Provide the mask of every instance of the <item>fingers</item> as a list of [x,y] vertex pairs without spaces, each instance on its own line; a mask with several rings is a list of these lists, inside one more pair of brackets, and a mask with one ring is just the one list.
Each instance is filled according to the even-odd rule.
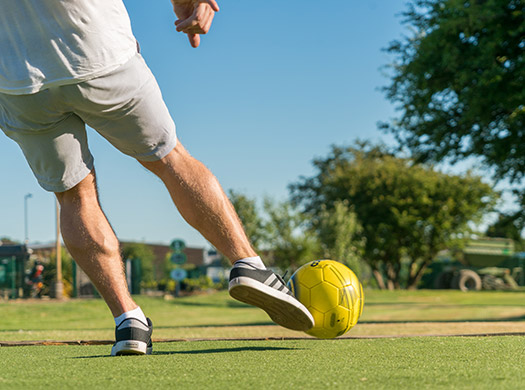
[[175,22],[176,30],[187,34],[190,42],[191,46],[195,48],[199,46],[200,42],[200,34],[206,34],[210,29],[215,13],[219,11],[219,7],[216,0],[192,0],[193,6],[188,3],[184,8],[177,7],[176,0],[172,0],[175,12],[180,18]]
[[[192,15],[184,20],[177,20],[175,23],[177,31],[186,33],[187,34],[206,34],[209,30],[211,26],[214,16],[215,12],[212,8],[211,5],[206,2],[202,2],[197,4]],[[212,1],[214,0],[207,0]]]
[[220,9],[219,8],[218,3],[214,0],[208,0],[207,2],[212,8],[215,12],[219,12]]
[[193,48],[197,48],[199,46],[200,42],[200,35],[196,34],[188,34],[188,36],[190,43]]

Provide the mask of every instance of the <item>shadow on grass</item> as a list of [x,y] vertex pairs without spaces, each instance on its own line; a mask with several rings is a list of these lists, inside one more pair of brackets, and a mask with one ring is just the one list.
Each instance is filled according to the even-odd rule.
[[154,326],[154,329],[167,329],[188,328],[208,328],[237,327],[247,327],[266,326],[270,326],[277,325],[273,322],[269,321],[264,321],[262,322],[239,323],[221,324],[208,324],[188,325],[184,325],[162,326]]
[[[245,352],[249,351],[256,352],[274,351],[289,350],[302,350],[303,348],[274,347],[262,347],[249,346],[245,347],[219,348],[199,350],[171,351],[153,351],[152,356],[171,355],[182,355],[222,353],[226,353]],[[109,355],[96,355],[92,356],[80,356],[68,358],[71,359],[82,359],[105,358],[116,358]],[[117,358],[132,358],[137,357],[143,355],[130,355],[128,356],[121,356]]]
[[223,353],[254,351],[258,352],[263,351],[269,351],[292,350],[301,350],[302,348],[275,347],[242,347],[224,348],[206,349],[202,350],[180,351],[154,351],[152,355],[164,355],[187,354],[200,354]]

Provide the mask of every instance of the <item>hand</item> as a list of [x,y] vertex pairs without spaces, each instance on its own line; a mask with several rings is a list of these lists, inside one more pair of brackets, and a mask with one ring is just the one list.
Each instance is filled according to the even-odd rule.
[[218,3],[214,0],[171,0],[175,14],[177,15],[178,19],[175,23],[177,31],[187,34],[191,45],[195,48],[199,46],[200,42],[200,34],[206,34],[210,29],[215,13],[219,11]]

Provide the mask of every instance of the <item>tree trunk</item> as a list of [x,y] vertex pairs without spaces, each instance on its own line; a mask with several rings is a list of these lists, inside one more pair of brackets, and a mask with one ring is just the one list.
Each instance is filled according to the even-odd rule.
[[387,263],[386,265],[387,281],[387,285],[389,290],[394,290],[396,287],[396,282],[398,282],[398,273],[392,263]]
[[379,288],[382,290],[385,290],[386,288],[383,277],[380,271],[376,269],[375,268],[372,272],[374,277],[375,278]]
[[401,265],[400,263],[396,263],[394,266],[395,273],[394,286],[395,289],[401,289],[400,276],[401,269]]
[[[425,261],[417,267],[417,263],[416,265],[414,261],[413,264],[412,264],[407,285],[407,289],[411,290],[415,290],[421,279],[425,271],[432,262],[432,259]],[[415,271],[412,270],[415,268]]]

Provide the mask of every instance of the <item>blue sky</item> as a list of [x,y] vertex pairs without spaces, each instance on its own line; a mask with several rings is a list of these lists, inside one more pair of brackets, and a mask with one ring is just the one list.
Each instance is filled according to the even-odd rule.
[[[159,82],[167,105],[175,121],[180,140],[194,156],[204,162],[218,178],[226,190],[233,189],[259,199],[266,195],[282,199],[288,195],[287,185],[302,176],[313,174],[311,162],[314,157],[327,155],[331,144],[348,144],[357,139],[383,140],[388,143],[391,139],[377,130],[377,121],[390,119],[395,114],[392,106],[378,89],[388,83],[380,68],[392,60],[381,49],[404,32],[399,14],[404,8],[405,0],[334,1],[325,5],[310,0],[228,1],[220,2],[221,11],[216,16],[211,32],[203,38],[199,49],[191,48],[185,36],[176,32],[173,23],[175,19],[169,0],[126,0],[135,34],[141,45],[142,53]],[[189,245],[206,246],[206,241],[182,220],[160,182],[130,158],[122,155],[93,131],[89,130],[90,146],[95,159],[102,205],[120,239],[165,243],[174,238],[184,238]],[[0,138],[1,189],[0,194],[0,236],[24,240],[24,194],[34,194],[29,201],[29,237],[31,242],[53,241],[55,229],[54,197],[38,186],[17,146],[1,133]]]

